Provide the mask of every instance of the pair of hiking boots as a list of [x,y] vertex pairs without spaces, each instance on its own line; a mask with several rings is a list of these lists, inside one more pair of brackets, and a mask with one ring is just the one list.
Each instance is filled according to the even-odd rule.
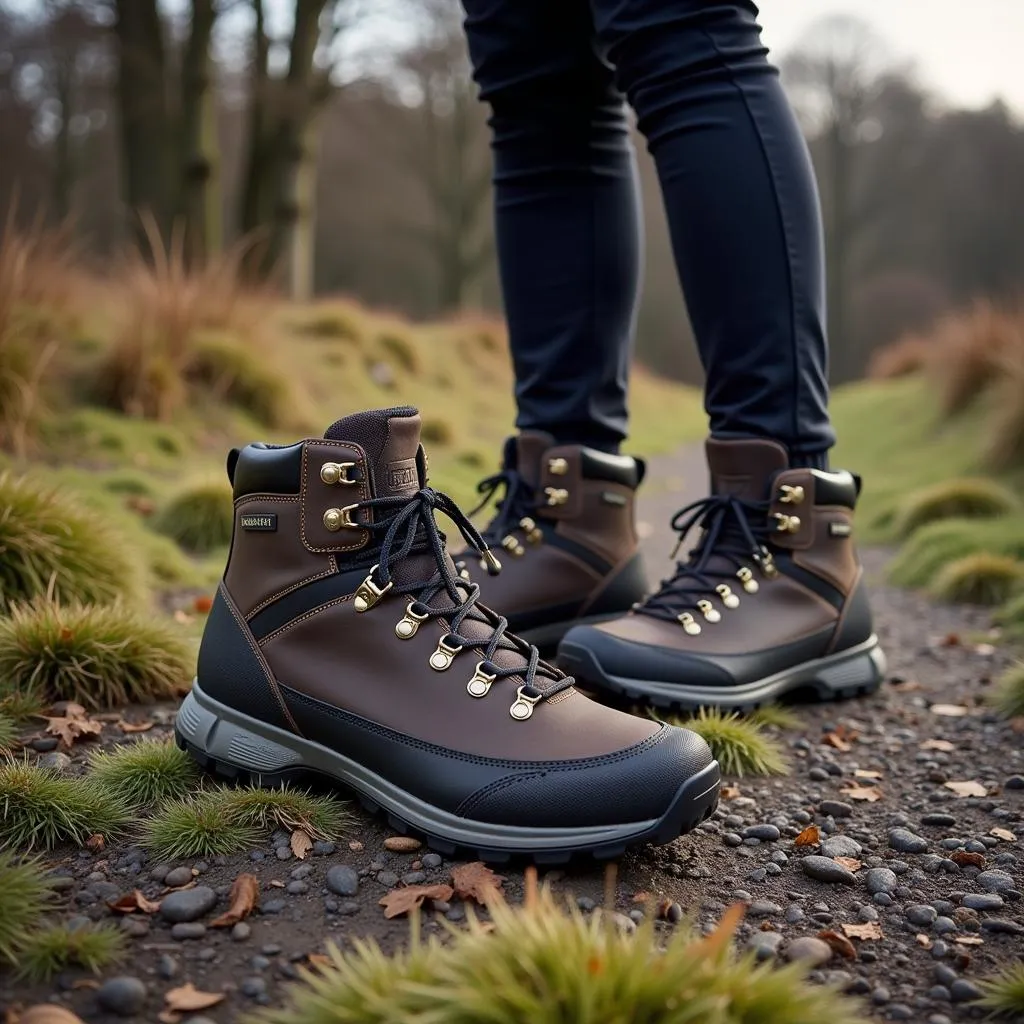
[[[523,853],[542,863],[560,863],[577,851],[612,858],[638,842],[666,843],[708,818],[718,802],[719,767],[696,733],[610,708],[583,695],[574,683],[664,707],[751,707],[803,685],[835,698],[874,689],[884,671],[850,534],[859,481],[848,473],[789,468],[784,448],[768,441],[708,441],[712,495],[680,512],[672,523],[682,540],[699,526],[698,542],[670,579],[648,597],[635,531],[634,497],[645,471],[641,460],[553,443],[546,435],[526,432],[509,441],[502,471],[480,484],[485,499],[502,490],[496,516],[482,535],[446,495],[429,487],[417,410],[403,407],[351,415],[330,426],[323,437],[285,446],[254,444],[230,454],[228,467],[235,498],[235,527],[228,563],[202,639],[196,682],[177,716],[177,741],[211,772],[268,786],[322,775],[353,789],[371,810],[383,809],[395,828],[417,832],[442,853],[466,852],[492,861]],[[468,547],[454,562],[435,517],[440,512],[455,525]],[[541,658],[537,646],[557,651],[558,666]]]

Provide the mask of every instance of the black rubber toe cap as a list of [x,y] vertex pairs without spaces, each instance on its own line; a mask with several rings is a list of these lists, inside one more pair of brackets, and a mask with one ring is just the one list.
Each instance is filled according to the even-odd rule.
[[456,813],[465,817],[502,825],[550,828],[618,825],[661,818],[669,809],[683,784],[713,763],[712,753],[702,738],[688,730],[665,725],[644,742],[605,757],[548,765],[536,771],[514,771],[478,789],[462,802]]

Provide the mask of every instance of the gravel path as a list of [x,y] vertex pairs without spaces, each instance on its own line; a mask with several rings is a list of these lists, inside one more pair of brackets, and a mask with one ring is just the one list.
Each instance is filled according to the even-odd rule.
[[[890,660],[890,678],[875,697],[843,705],[799,704],[800,728],[782,734],[794,770],[788,777],[731,781],[717,817],[671,846],[634,852],[617,867],[617,909],[636,920],[655,913],[666,930],[687,913],[708,929],[730,903],[743,899],[750,907],[739,937],[763,958],[808,958],[818,977],[838,980],[863,997],[876,1018],[945,1024],[978,1016],[969,1005],[978,977],[1024,952],[1024,759],[1020,734],[982,707],[985,689],[1014,653],[990,644],[987,615],[978,609],[939,607],[882,583],[886,552],[867,551],[878,627]],[[318,845],[305,861],[294,860],[282,833],[260,848],[227,860],[155,864],[136,846],[94,853],[65,850],[51,857],[70,914],[109,920],[105,901],[137,887],[151,898],[190,875],[198,882],[152,918],[123,917],[133,943],[130,961],[105,976],[126,975],[145,985],[121,980],[98,990],[80,986],[81,974],[69,973],[50,988],[12,988],[10,975],[0,975],[0,1007],[56,997],[92,1022],[119,1021],[115,1009],[137,1009],[137,1020],[156,1020],[166,990],[190,981],[205,991],[228,991],[227,1001],[192,1022],[233,1021],[246,1007],[279,1000],[300,962],[329,940],[372,935],[390,948],[406,939],[404,920],[385,921],[379,899],[398,883],[449,882],[452,864],[423,849],[398,854],[384,849],[390,831],[359,813],[348,842]],[[705,490],[700,450],[688,449],[676,458],[654,460],[641,512],[652,581],[667,571],[670,514]],[[233,930],[208,930],[205,923],[225,908],[231,882],[244,870],[256,874],[261,886],[261,910]],[[587,910],[603,902],[603,869],[584,864],[544,876]],[[426,930],[438,928],[434,915],[460,920],[465,910],[458,900],[427,915]],[[521,898],[521,868],[502,870],[509,899]],[[169,732],[174,710],[166,707],[150,737]],[[954,783],[979,783],[985,795],[960,795]],[[795,844],[815,826],[818,844]],[[960,715],[942,714],[944,704],[964,709]]]

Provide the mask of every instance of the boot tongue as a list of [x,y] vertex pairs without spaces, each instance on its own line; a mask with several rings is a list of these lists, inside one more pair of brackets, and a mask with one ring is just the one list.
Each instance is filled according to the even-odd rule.
[[535,489],[539,486],[543,456],[555,443],[554,438],[548,433],[536,431],[523,431],[515,439],[515,467],[530,487]]
[[714,494],[732,494],[749,501],[762,501],[769,498],[772,480],[777,473],[789,467],[788,453],[784,447],[776,442],[764,440],[721,440],[709,438],[705,445],[711,480],[711,489]]
[[420,441],[421,419],[417,409],[408,406],[357,413],[338,420],[325,431],[325,439],[352,442],[360,445],[366,454],[373,492],[376,497],[413,495],[426,481],[421,481],[417,458]]

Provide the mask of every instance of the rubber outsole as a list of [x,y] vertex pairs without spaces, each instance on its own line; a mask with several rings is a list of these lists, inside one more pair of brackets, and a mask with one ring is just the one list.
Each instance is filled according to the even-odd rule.
[[561,644],[558,653],[558,664],[563,670],[576,676],[583,685],[665,709],[690,711],[705,707],[715,707],[743,712],[756,709],[795,691],[809,691],[822,701],[849,699],[869,694],[878,689],[886,672],[886,658],[873,635],[860,645],[827,657],[806,662],[780,673],[737,686],[693,687],[682,681],[678,683],[621,677],[605,673],[592,650],[577,644]]
[[664,845],[701,824],[714,812],[719,799],[720,771],[716,761],[682,783],[662,817],[623,825],[582,828],[534,829],[471,821],[441,810],[404,791],[334,751],[256,720],[207,697],[196,683],[177,714],[175,740],[208,773],[221,780],[274,788],[287,784],[341,786],[352,791],[367,811],[384,816],[394,830],[419,837],[432,849],[446,856],[466,856],[492,863],[505,863],[515,857],[528,859],[540,864],[563,864],[579,854],[601,860],[618,858],[630,847],[645,844]]

